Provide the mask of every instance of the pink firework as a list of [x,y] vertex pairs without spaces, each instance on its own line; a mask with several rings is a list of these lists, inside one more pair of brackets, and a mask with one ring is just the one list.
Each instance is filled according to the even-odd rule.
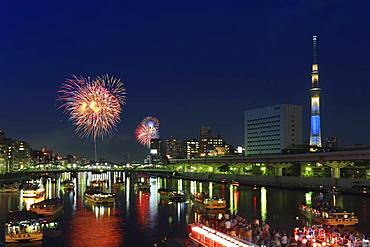
[[150,143],[152,139],[160,138],[159,137],[159,121],[157,118],[149,116],[149,117],[144,118],[141,123],[137,126],[135,133],[136,134],[136,138],[140,144],[144,145],[145,146],[150,147]]
[[103,138],[106,134],[111,134],[120,120],[120,115],[126,99],[126,91],[121,80],[111,77],[107,75],[103,75],[92,79],[90,77],[74,76],[72,78],[65,81],[58,92],[58,100],[62,102],[60,106],[76,128],[76,133],[82,137],[91,137],[94,141],[99,137]]

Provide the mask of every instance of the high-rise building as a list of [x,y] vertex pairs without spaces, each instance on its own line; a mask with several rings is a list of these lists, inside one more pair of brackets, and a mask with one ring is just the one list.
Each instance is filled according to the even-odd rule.
[[0,144],[0,174],[3,173],[7,172],[8,171],[7,166],[7,148],[4,144]]
[[164,143],[163,147],[165,156],[169,159],[177,159],[182,158],[182,146],[180,141],[173,137],[170,137],[164,141]]
[[183,146],[184,158],[191,159],[189,158],[194,158],[199,156],[199,141],[195,139],[191,139],[184,141]]
[[225,155],[230,153],[230,146],[226,144],[224,140],[220,135],[216,136],[215,137],[212,133],[212,129],[209,127],[201,127],[200,131],[199,150],[199,155],[200,157],[213,156],[220,156]]
[[200,157],[211,156],[218,156],[227,154],[228,150],[228,146],[226,144],[223,138],[219,135],[216,137],[201,137],[200,141],[199,142],[199,155]]
[[280,153],[284,150],[302,144],[302,107],[298,105],[282,104],[280,105],[269,106],[261,108],[249,110],[245,112],[245,155],[271,154]]
[[156,139],[152,139],[150,142],[150,150],[151,160],[153,164],[155,164],[162,163],[163,155],[163,146],[162,139],[158,139],[160,138]]
[[311,87],[310,91],[311,105],[310,104],[311,112],[311,119],[310,138],[310,142],[311,150],[315,150],[317,148],[322,148],[321,135],[321,130],[320,107],[320,98],[321,90],[319,87],[319,74],[317,58],[317,37],[315,34],[313,37],[313,60],[311,76]]
[[5,144],[5,132],[0,129],[0,145],[3,144]]
[[4,173],[7,172],[7,155],[6,148],[7,148],[5,144],[5,132],[0,129],[0,173]]
[[8,142],[9,142],[7,146],[7,156],[8,162],[7,166],[9,171],[18,171],[16,170],[27,168],[29,165],[31,160],[30,157],[30,146],[27,142],[10,139]]
[[55,158],[51,149],[45,147],[40,150],[31,150],[31,159],[34,164],[45,164],[52,163],[56,161]]
[[202,126],[200,129],[200,136],[201,140],[203,138],[210,138],[212,135],[212,129],[210,127],[206,126]]

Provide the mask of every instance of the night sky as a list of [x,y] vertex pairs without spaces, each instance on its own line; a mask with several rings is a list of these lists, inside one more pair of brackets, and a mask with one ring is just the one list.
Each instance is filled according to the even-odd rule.
[[82,140],[74,134],[74,129],[63,113],[57,109],[56,92],[63,81],[72,74],[89,75],[93,76],[106,73],[122,78],[128,91],[128,98],[117,133],[98,143],[98,152],[108,160],[119,161],[129,152],[134,159],[143,160],[146,150],[135,141],[134,132],[136,125],[147,115],[155,116],[161,121],[160,137],[165,138],[171,135],[181,139],[199,136],[199,126],[211,126],[215,133],[223,135],[228,143],[235,145],[244,143],[243,115],[245,110],[266,105],[285,103],[302,104],[304,112],[304,140],[308,139],[310,68],[312,60],[311,41],[313,33],[318,35],[320,81],[322,89],[322,117],[323,137],[337,136],[341,145],[350,145],[358,143],[370,144],[370,1],[319,0],[269,1],[137,1],[91,1],[84,1],[47,1],[0,1],[0,127],[11,137],[29,141],[33,148],[46,146],[63,153],[77,153],[93,157],[93,146],[91,140]]

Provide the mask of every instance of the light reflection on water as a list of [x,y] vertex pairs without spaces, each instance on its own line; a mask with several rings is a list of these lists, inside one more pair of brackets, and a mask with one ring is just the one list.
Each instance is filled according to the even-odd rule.
[[[165,236],[175,238],[186,238],[187,224],[194,222],[199,216],[199,212],[194,206],[190,198],[184,203],[172,203],[157,193],[158,188],[167,188],[183,190],[190,194],[204,191],[214,196],[226,198],[228,204],[228,208],[231,212],[240,214],[249,219],[258,218],[268,221],[273,228],[288,232],[299,223],[296,219],[298,212],[298,204],[304,201],[308,202],[317,198],[319,194],[315,192],[259,187],[255,189],[249,187],[167,178],[126,176],[125,174],[116,172],[100,174],[84,173],[73,174],[65,173],[55,178],[42,178],[46,193],[46,198],[60,196],[64,198],[64,215],[62,219],[63,231],[63,239],[56,239],[47,242],[45,246],[151,246]],[[348,195],[339,195],[333,196],[325,195],[326,199],[335,201],[336,205],[341,206],[349,211],[354,211],[359,218],[360,222],[358,228],[363,232],[370,234],[370,225],[368,212],[370,205],[370,198]],[[92,181],[106,181],[100,185],[104,191],[116,193],[116,204],[111,206],[96,206],[84,202],[83,195],[87,188],[92,185]],[[29,207],[34,201],[23,198],[16,194],[0,194],[0,225],[4,225],[6,217],[6,212]],[[76,185],[73,192],[66,193],[61,190],[61,182],[70,178]],[[150,192],[138,191],[134,188],[134,183],[139,180],[151,184]],[[120,187],[114,187],[114,182],[118,177],[123,178],[126,184]],[[3,239],[3,230],[1,235]]]

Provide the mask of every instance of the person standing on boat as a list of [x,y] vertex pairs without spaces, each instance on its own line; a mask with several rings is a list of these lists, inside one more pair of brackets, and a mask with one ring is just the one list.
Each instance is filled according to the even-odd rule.
[[263,230],[268,236],[270,231],[270,226],[266,221],[263,227]]
[[285,232],[281,240],[281,245],[282,247],[286,247],[288,243],[288,238]]
[[225,222],[225,226],[227,234],[229,234],[231,228],[231,224],[230,220],[227,219]]

